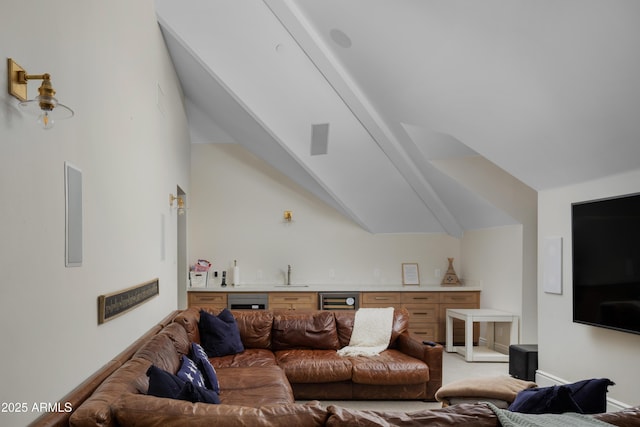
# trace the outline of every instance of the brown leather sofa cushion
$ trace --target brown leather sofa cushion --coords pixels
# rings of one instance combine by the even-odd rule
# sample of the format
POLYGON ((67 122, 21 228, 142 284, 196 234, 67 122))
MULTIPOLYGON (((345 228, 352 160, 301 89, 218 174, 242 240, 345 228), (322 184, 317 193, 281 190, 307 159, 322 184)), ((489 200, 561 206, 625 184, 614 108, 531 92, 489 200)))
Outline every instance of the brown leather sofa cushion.
MULTIPOLYGON (((245 348, 256 348, 269 349, 270 347, 272 336, 273 313, 269 311, 259 310, 252 311, 240 310, 230 310, 236 321, 242 342, 245 348)), ((176 316, 174 322, 180 324, 187 332, 187 336, 191 342, 201 343, 198 325, 200 318, 200 308, 196 307, 191 307, 176 316)), ((218 315, 221 310, 203 309, 214 315, 218 315)))
POLYGON ((242 405, 255 407, 268 404, 289 404, 295 402, 292 389, 282 369, 276 366, 267 366, 263 367, 248 367, 226 368, 217 369, 218 378, 220 383, 220 399, 222 404, 242 405))
POLYGON ((352 382, 362 384, 393 385, 426 383, 429 379, 429 369, 426 363, 393 349, 388 349, 374 357, 349 357, 352 364, 352 382))
POLYGON ((275 355, 271 350, 263 349, 254 349, 245 349, 245 351, 241 353, 219 357, 211 358, 209 359, 214 368, 245 367, 272 366, 277 366, 275 355))
POLYGON ((325 426, 334 427, 352 426, 365 427, 393 426, 400 427, 435 426, 444 427, 454 426, 477 427, 496 427, 500 425, 497 418, 491 409, 485 405, 476 405, 463 404, 446 408, 411 412, 407 413, 398 411, 388 412, 369 411, 348 409, 332 405, 328 406, 329 418, 325 426))
POLYGON ((112 418, 111 405, 121 395, 131 396, 141 393, 146 393, 148 388, 148 378, 145 373, 151 364, 151 361, 141 358, 136 358, 128 361, 118 369, 102 383, 88 399, 74 411, 70 418, 70 426, 111 426, 116 424, 112 418))
POLYGON ((271 344, 271 338, 273 319, 273 313, 269 311, 259 310, 244 311, 240 310, 230 310, 235 318, 237 323, 241 338, 245 348, 269 349, 271 344))
POLYGON ((315 311, 304 313, 276 313, 273 320, 272 343, 272 347, 273 351, 291 349, 319 349, 336 350, 340 348, 334 315, 331 311, 315 311))
POLYGON ((251 407, 232 405, 209 405, 163 399, 142 395, 124 396, 114 405, 114 415, 120 425, 125 426, 148 427, 171 427, 178 426, 201 427, 219 426, 230 427, 251 427, 255 426, 284 427, 302 426, 309 427, 324 426, 328 413, 316 402, 311 402, 307 404, 292 404, 257 407, 251 407))
POLYGON ((640 426, 640 406, 636 406, 638 407, 634 407, 618 411, 591 415, 595 418, 601 421, 620 427, 636 427, 640 426))
POLYGON ((350 380, 352 375, 352 365, 350 359, 338 356, 335 350, 327 350, 291 349, 275 352, 278 365, 285 371, 287 377, 291 383, 323 383, 345 381, 350 380))
MULTIPOLYGON (((355 315, 355 311, 336 311, 334 314, 336 322, 336 326, 339 339, 340 347, 341 348, 349 345, 354 323, 355 315)), ((405 309, 395 309, 394 313, 393 326, 389 345, 393 346, 397 338, 404 332, 408 330, 409 324, 409 312, 405 309)))
POLYGON ((161 369, 174 373, 178 371, 181 363, 181 355, 189 353, 189 342, 184 329, 179 324, 171 324, 145 344, 134 354, 133 359, 140 358, 147 360, 161 369))
POLYGON ((198 307, 190 307, 177 315, 174 320, 174 323, 180 324, 186 330, 188 338, 191 342, 195 342, 200 343, 199 329, 198 326, 200 316, 198 307))

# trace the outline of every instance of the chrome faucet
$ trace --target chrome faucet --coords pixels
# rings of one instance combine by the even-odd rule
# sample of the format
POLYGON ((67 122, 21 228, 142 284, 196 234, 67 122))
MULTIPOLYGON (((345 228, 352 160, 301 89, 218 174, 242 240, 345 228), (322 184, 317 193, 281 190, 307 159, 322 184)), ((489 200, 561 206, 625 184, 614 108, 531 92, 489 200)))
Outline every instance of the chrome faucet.
POLYGON ((288 286, 291 285, 291 265, 288 265, 287 276, 287 284, 288 286))

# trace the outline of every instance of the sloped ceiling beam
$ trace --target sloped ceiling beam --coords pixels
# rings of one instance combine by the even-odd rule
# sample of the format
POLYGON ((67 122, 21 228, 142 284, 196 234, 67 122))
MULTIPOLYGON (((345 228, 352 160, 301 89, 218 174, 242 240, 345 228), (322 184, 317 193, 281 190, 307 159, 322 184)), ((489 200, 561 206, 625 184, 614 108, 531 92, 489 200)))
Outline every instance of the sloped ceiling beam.
POLYGON ((183 81, 183 89, 187 99, 185 103, 189 116, 192 142, 201 143, 210 143, 212 135, 223 138, 223 143, 238 143, 280 171, 342 214, 350 218, 365 230, 368 226, 353 212, 325 189, 317 178, 313 177, 304 167, 285 150, 275 136, 269 133, 264 126, 237 97, 233 96, 232 92, 211 69, 207 67, 162 17, 158 17, 166 44, 173 58, 177 72, 183 81), (189 82, 199 82, 194 85, 189 82))
POLYGON ((456 237, 462 237, 463 229, 442 201, 434 189, 420 172, 389 127, 335 58, 332 57, 330 50, 325 47, 323 42, 301 12, 292 1, 280 0, 263 0, 290 34, 347 106, 375 141, 387 157, 402 175, 447 233, 456 237))

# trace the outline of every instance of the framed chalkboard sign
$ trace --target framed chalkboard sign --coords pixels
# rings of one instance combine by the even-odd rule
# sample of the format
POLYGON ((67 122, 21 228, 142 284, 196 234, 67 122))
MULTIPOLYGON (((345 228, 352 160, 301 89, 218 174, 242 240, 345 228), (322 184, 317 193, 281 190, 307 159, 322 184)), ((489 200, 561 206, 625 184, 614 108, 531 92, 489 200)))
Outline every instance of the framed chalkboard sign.
POLYGON ((101 324, 131 310, 159 294, 159 281, 157 278, 150 281, 116 292, 109 294, 98 296, 98 324, 101 324))

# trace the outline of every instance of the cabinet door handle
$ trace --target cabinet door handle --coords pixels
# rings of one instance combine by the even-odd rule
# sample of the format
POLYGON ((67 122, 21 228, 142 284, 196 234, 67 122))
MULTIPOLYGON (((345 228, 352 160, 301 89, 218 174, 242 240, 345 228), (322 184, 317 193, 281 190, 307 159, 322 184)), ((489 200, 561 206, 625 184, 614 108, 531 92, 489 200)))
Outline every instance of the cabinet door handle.
POLYGON ((384 297, 378 296, 373 299, 378 300, 387 300, 391 299, 388 297, 384 297))
POLYGON ((412 314, 417 315, 426 315, 429 313, 423 312, 415 312, 412 314))
POLYGON ((299 299, 296 297, 285 297, 284 299, 287 301, 296 301, 299 299))
POLYGON ((214 297, 199 297, 198 300, 203 301, 211 301, 217 299, 214 297))

